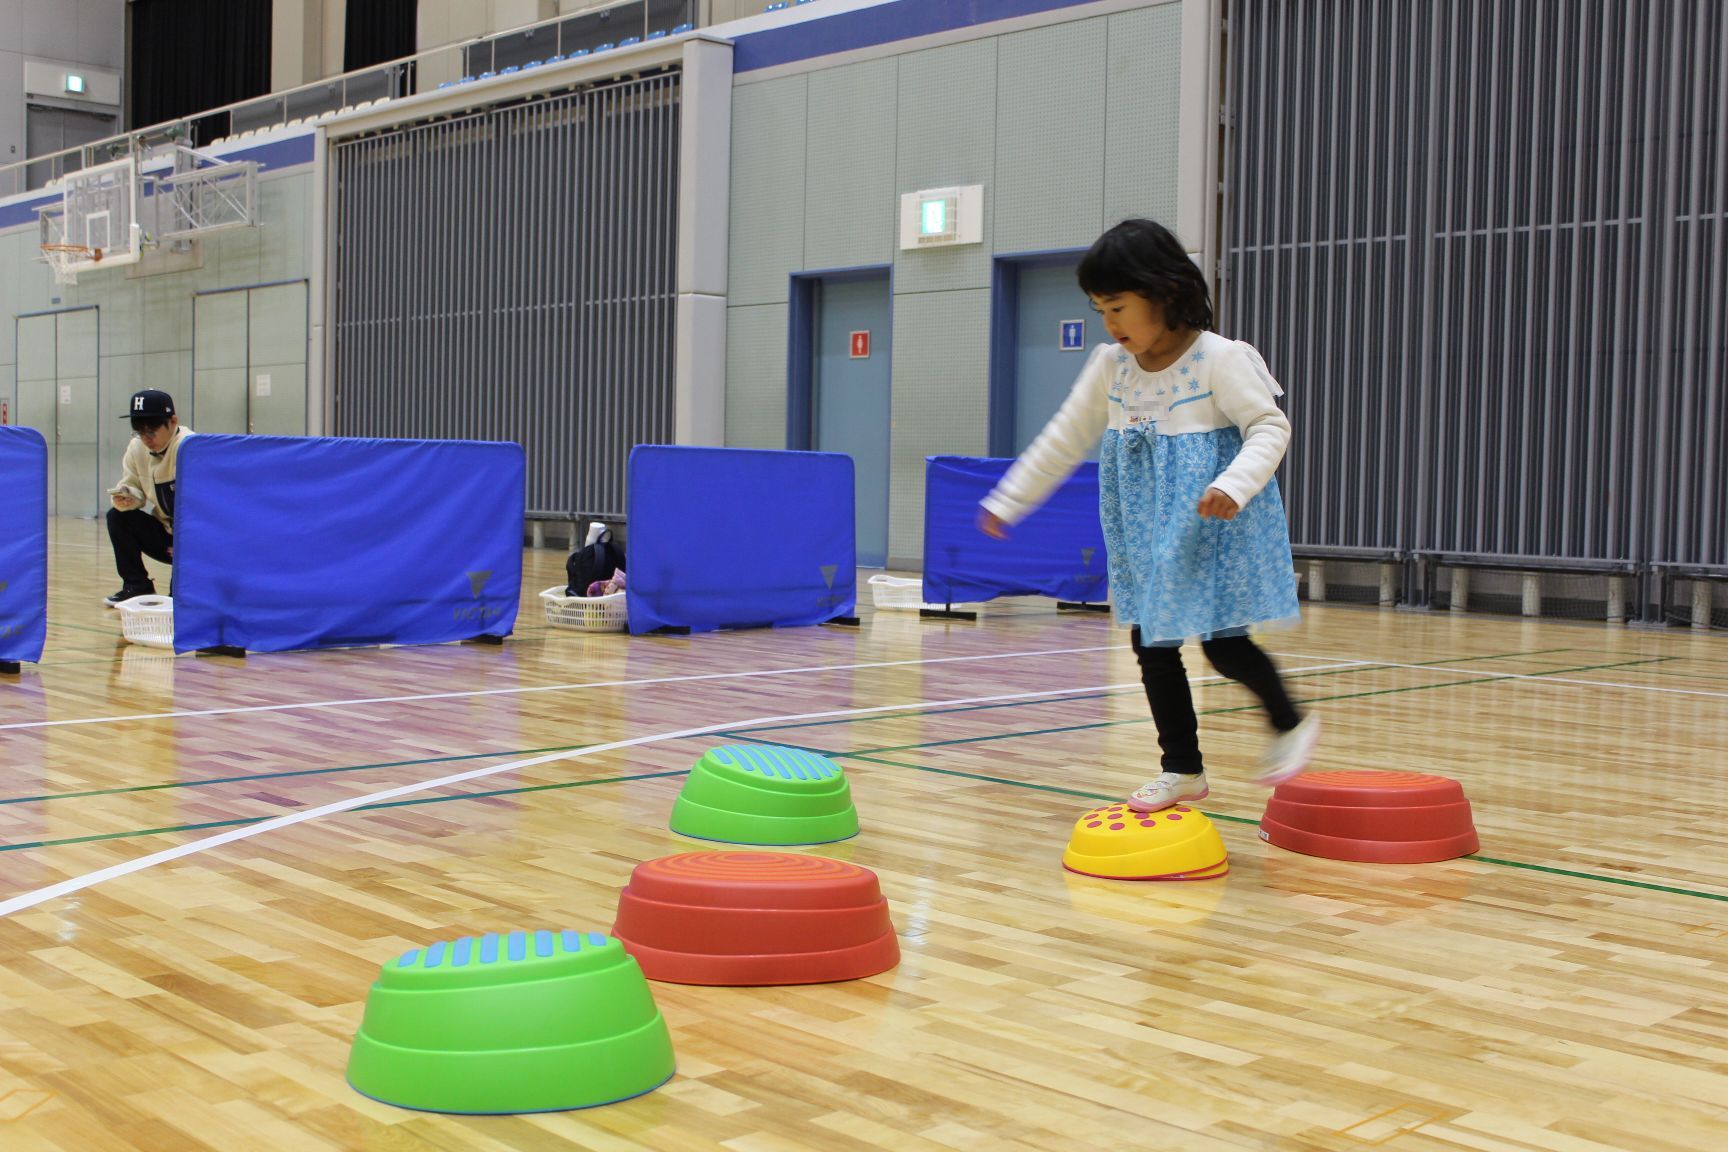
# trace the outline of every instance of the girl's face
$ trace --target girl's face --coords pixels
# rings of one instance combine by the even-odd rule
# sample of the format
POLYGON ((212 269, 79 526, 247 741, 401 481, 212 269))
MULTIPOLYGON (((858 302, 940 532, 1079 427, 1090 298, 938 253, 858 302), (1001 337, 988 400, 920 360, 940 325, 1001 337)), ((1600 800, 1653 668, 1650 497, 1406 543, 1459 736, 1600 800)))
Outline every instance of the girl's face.
POLYGON ((1163 306, 1134 292, 1125 292, 1108 295, 1092 295, 1090 299, 1095 310, 1102 316, 1105 327, 1112 340, 1133 356, 1156 354, 1177 341, 1181 336, 1166 326, 1163 306))

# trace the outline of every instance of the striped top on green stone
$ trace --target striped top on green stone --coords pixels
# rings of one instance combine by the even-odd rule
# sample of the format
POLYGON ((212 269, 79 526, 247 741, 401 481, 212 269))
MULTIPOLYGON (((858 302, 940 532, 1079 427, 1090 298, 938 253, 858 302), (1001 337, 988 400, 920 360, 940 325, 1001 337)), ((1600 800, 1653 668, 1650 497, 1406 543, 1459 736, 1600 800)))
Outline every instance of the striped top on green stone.
POLYGON ((551 979, 598 970, 621 962, 626 955, 619 941, 600 932, 541 931, 463 937, 410 951, 384 966, 379 982, 386 987, 409 989, 477 987, 551 979))
POLYGON ((796 789, 802 783, 816 789, 827 790, 843 775, 842 769, 826 757, 798 749, 765 745, 728 745, 712 749, 703 758, 712 767, 764 781, 771 781, 778 786, 796 789))
POLYGON ((669 824, 672 831, 696 838, 736 844, 781 845, 826 843, 850 837, 858 833, 858 820, 845 771, 827 757, 793 748, 755 744, 718 746, 705 752, 692 769, 673 806, 669 824))

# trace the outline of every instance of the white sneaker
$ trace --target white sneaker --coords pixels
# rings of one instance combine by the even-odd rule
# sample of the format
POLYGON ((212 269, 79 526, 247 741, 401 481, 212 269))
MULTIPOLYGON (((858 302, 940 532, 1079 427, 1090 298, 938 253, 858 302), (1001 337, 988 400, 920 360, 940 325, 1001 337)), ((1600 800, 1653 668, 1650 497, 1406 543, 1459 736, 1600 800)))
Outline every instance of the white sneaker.
POLYGON ((1209 796, 1209 788, 1204 773, 1184 774, 1165 772, 1140 787, 1126 801, 1128 807, 1138 812, 1151 812, 1165 809, 1184 801, 1196 801, 1209 796))
POLYGON ((1320 734, 1320 721, 1318 715, 1310 713, 1296 728, 1279 734, 1268 744, 1261 758, 1261 767, 1255 783, 1269 787, 1274 786, 1304 771, 1309 765, 1320 734))

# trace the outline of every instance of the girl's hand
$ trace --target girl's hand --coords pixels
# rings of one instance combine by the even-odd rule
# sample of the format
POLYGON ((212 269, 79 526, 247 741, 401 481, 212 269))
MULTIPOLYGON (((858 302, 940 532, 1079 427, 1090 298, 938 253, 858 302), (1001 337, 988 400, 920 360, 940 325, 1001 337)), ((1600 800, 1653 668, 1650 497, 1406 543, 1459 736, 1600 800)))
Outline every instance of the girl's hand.
POLYGON ((1234 518, 1240 511, 1240 507, 1229 495, 1214 487, 1208 487, 1198 504, 1198 512, 1201 517, 1211 517, 1228 521, 1234 518))
POLYGON ((1005 540, 1009 538, 1009 524, 986 509, 980 508, 977 520, 977 526, 981 532, 992 539, 1005 540))

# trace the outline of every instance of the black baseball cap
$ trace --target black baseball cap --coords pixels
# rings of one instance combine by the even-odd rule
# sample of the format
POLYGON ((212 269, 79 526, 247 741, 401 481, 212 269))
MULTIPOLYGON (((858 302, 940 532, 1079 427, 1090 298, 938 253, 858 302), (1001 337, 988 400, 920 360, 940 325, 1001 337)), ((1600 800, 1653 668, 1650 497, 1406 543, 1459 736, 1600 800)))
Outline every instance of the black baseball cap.
POLYGON ((164 419, 176 415, 173 399, 167 392, 153 389, 145 389, 133 394, 129 403, 128 410, 121 418, 130 420, 140 418, 164 419))

